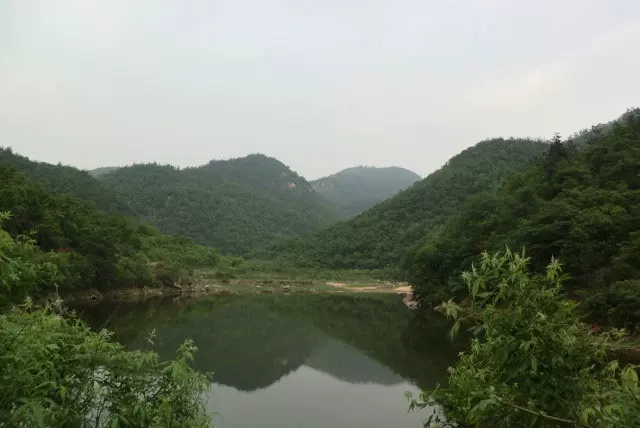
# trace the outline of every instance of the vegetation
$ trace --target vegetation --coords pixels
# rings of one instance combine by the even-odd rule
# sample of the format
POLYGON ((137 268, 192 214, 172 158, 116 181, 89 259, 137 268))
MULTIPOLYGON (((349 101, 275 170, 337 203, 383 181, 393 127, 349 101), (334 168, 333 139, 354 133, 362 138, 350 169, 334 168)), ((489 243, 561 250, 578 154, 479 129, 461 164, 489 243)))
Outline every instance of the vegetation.
POLYGON ((25 427, 67 427, 71 428, 132 427, 210 427, 210 417, 205 410, 202 401, 202 394, 207 391, 209 384, 207 377, 194 371, 189 365, 196 347, 189 340, 179 347, 176 359, 163 362, 156 353, 148 351, 125 351, 122 346, 111 341, 111 334, 106 331, 94 332, 71 314, 59 313, 50 307, 37 308, 28 303, 0 316, 0 387, 3 391, 0 397, 0 426, 25 427))
POLYGON ((424 391, 420 401, 413 401, 412 406, 442 405, 445 417, 436 413, 427 419, 426 426, 501 427, 633 427, 640 426, 640 387, 637 374, 632 366, 621 368, 617 361, 609 362, 606 353, 608 340, 617 336, 615 331, 607 336, 594 335, 579 319, 573 303, 561 297, 561 264, 553 258, 543 274, 531 275, 526 268, 530 259, 508 250, 504 253, 482 254, 480 265, 462 275, 471 300, 467 306, 460 306, 450 300, 445 306, 447 314, 455 320, 453 334, 463 321, 470 323, 477 337, 472 342, 471 351, 463 355, 449 373, 449 388, 424 391))
POLYGON ((38 296, 55 290, 59 286, 60 292, 96 287, 104 291, 113 288, 167 285, 187 277, 189 268, 197 266, 214 266, 221 258, 216 250, 196 245, 186 238, 164 236, 149 226, 135 222, 120 216, 107 214, 68 196, 50 195, 39 185, 28 180, 11 166, 0 163, 0 210, 5 211, 0 217, 0 256, 17 260, 29 267, 22 272, 29 278, 13 278, 4 271, 0 299, 0 305, 9 301, 20 301, 26 296, 38 296))
POLYGON ((228 254, 240 255, 279 238, 315 231, 327 226, 337 219, 337 214, 331 205, 313 191, 308 182, 275 159, 260 155, 251 155, 244 158, 221 161, 213 161, 201 167, 181 169, 154 164, 138 165, 121 168, 101 176, 99 181, 112 190, 140 216, 155 225, 165 233, 187 236, 202 244, 213 246, 228 254))
POLYGON ((506 177, 530 164, 546 150, 547 144, 538 141, 495 139, 479 143, 454 157, 442 168, 393 197, 379 204, 355 218, 335 225, 319 233, 283 241, 252 254, 254 258, 286 261, 301 266, 340 268, 378 269, 390 266, 395 268, 410 249, 437 234, 447 219, 457 213, 470 196, 499 187, 506 177))
POLYGON ((321 195, 339 208, 344 218, 355 217, 368 209, 407 188, 415 182, 421 179, 419 175, 406 169, 398 167, 377 168, 360 166, 349 168, 327 177, 312 181, 310 185, 321 195))
POLYGON ((581 310, 586 316, 586 320, 593 323, 603 323, 607 326, 615 326, 626 329, 634 334, 640 324, 640 280, 627 280, 625 281, 618 281, 608 286, 589 294, 582 305, 581 310))
POLYGON ((0 164, 10 165, 23 174, 30 180, 38 183, 51 193, 70 196, 83 201, 92 207, 113 213, 132 215, 132 210, 111 191, 86 172, 70 166, 54 165, 42 162, 36 162, 14 153, 10 148, 0 148, 0 164))
MULTIPOLYGON (((580 151, 570 142, 562 143, 558 137, 535 165, 513 176, 496 192, 488 192, 472 198, 459 215, 452 218, 438 235, 408 257, 407 266, 411 282, 425 303, 435 303, 447 296, 461 296, 466 291, 459 278, 464 266, 468 266, 483 248, 496 251, 507 245, 513 248, 525 247, 536 263, 531 266, 535 272, 544 272, 545 266, 539 261, 557 257, 565 261, 564 270, 569 277, 565 284, 569 290, 584 289, 588 295, 603 289, 615 282, 640 278, 640 233, 640 118, 631 111, 606 133, 594 133, 580 151)), ((621 283, 597 298, 601 303, 611 298, 612 293, 625 293, 621 283)), ((640 311, 637 299, 631 299, 624 311, 632 316, 640 311)), ((619 314, 604 317, 616 325, 631 327, 628 323, 619 319, 619 314)), ((592 301, 588 308, 603 315, 605 310, 592 301)))

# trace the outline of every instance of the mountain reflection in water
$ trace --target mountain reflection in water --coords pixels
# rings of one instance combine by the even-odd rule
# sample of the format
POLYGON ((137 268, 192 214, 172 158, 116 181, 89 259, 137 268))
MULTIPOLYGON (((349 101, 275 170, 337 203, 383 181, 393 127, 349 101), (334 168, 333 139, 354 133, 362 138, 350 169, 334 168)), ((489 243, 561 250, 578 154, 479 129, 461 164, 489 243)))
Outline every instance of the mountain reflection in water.
POLYGON ((82 317, 97 328, 108 320, 108 328, 115 332, 115 338, 130 349, 148 348, 148 334, 155 329, 153 349, 164 358, 170 358, 185 339, 192 338, 199 348, 194 364, 198 370, 214 374, 208 406, 221 414, 216 419, 216 426, 312 427, 335 426, 351 427, 416 426, 426 414, 408 414, 404 392, 414 392, 444 383, 447 367, 454 362, 465 341, 453 344, 448 336, 449 325, 440 315, 412 312, 403 305, 399 296, 386 295, 291 294, 274 295, 212 296, 189 300, 156 299, 136 304, 103 304, 79 310, 82 317))

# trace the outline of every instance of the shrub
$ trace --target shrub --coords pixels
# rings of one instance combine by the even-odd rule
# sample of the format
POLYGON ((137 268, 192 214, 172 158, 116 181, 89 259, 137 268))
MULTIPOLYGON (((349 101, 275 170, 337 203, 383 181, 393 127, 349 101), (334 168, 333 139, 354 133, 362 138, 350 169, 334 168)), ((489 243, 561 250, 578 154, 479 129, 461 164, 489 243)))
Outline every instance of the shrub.
POLYGON ((589 295, 583 304, 582 309, 585 314, 588 321, 594 323, 602 323, 619 328, 625 328, 631 331, 635 331, 640 323, 640 280, 628 280, 615 282, 609 287, 589 295))
POLYGON ((640 426, 640 387, 634 367, 619 368, 617 361, 609 362, 606 356, 608 336, 596 336, 577 318, 575 303, 561 298, 561 270, 558 260, 552 260, 544 275, 530 275, 527 268, 530 259, 508 251, 493 255, 483 254, 480 266, 462 275, 468 288, 470 305, 464 308, 451 301, 444 304, 447 314, 455 320, 453 334, 464 321, 472 323, 472 330, 476 335, 469 353, 463 355, 449 373, 449 388, 422 392, 421 400, 412 402, 412 407, 442 406, 444 418, 436 414, 427 419, 426 426, 451 427, 472 426, 478 428, 535 427, 539 428, 567 426, 600 428, 640 426))
POLYGON ((175 361, 161 362, 157 353, 146 351, 127 351, 111 340, 111 335, 108 331, 94 332, 72 314, 62 314, 50 307, 37 308, 28 303, 0 317, 0 426, 31 427, 67 427, 71 428, 100 427, 210 427, 210 418, 204 408, 201 395, 208 389, 207 377, 194 371, 189 364, 196 347, 188 340, 179 348, 175 361))

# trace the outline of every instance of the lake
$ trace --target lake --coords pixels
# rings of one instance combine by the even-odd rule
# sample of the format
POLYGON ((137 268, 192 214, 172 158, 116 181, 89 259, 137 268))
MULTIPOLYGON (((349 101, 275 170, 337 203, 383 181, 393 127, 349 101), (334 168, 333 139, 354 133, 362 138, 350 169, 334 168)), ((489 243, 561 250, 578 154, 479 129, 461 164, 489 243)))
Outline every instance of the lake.
POLYGON ((410 311, 397 295, 303 294, 220 295, 191 299, 164 298, 137 303, 103 303, 78 310, 82 318, 95 328, 106 327, 114 331, 116 339, 130 349, 153 349, 164 358, 171 358, 179 345, 187 338, 193 339, 199 348, 194 364, 200 371, 214 373, 207 405, 216 415, 213 421, 218 428, 254 427, 277 428, 365 427, 370 428, 419 428, 431 410, 408 413, 407 391, 416 394, 421 390, 445 383, 446 370, 456 359, 465 344, 448 338, 449 323, 439 314, 426 315, 410 311), (153 346, 147 340, 154 331, 153 346))

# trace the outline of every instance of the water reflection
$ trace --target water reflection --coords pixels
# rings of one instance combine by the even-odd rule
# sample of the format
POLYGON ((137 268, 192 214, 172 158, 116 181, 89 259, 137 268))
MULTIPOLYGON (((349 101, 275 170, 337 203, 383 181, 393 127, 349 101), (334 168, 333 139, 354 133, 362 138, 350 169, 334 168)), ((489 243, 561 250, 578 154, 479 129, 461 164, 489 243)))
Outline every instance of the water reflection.
POLYGON ((194 300, 154 300, 139 304, 101 305, 83 310, 82 315, 91 325, 100 326, 107 320, 117 339, 130 348, 146 348, 148 332, 156 330, 154 350, 167 359, 187 337, 193 339, 199 348, 195 362, 199 370, 214 373, 210 406, 222 415, 216 426, 312 427, 337 426, 349 427, 418 426, 424 414, 406 415, 407 405, 403 393, 429 387, 443 382, 447 366, 454 361, 462 345, 451 343, 447 335, 448 325, 440 316, 417 315, 406 308, 397 296, 301 295, 280 295, 215 296, 194 300))

